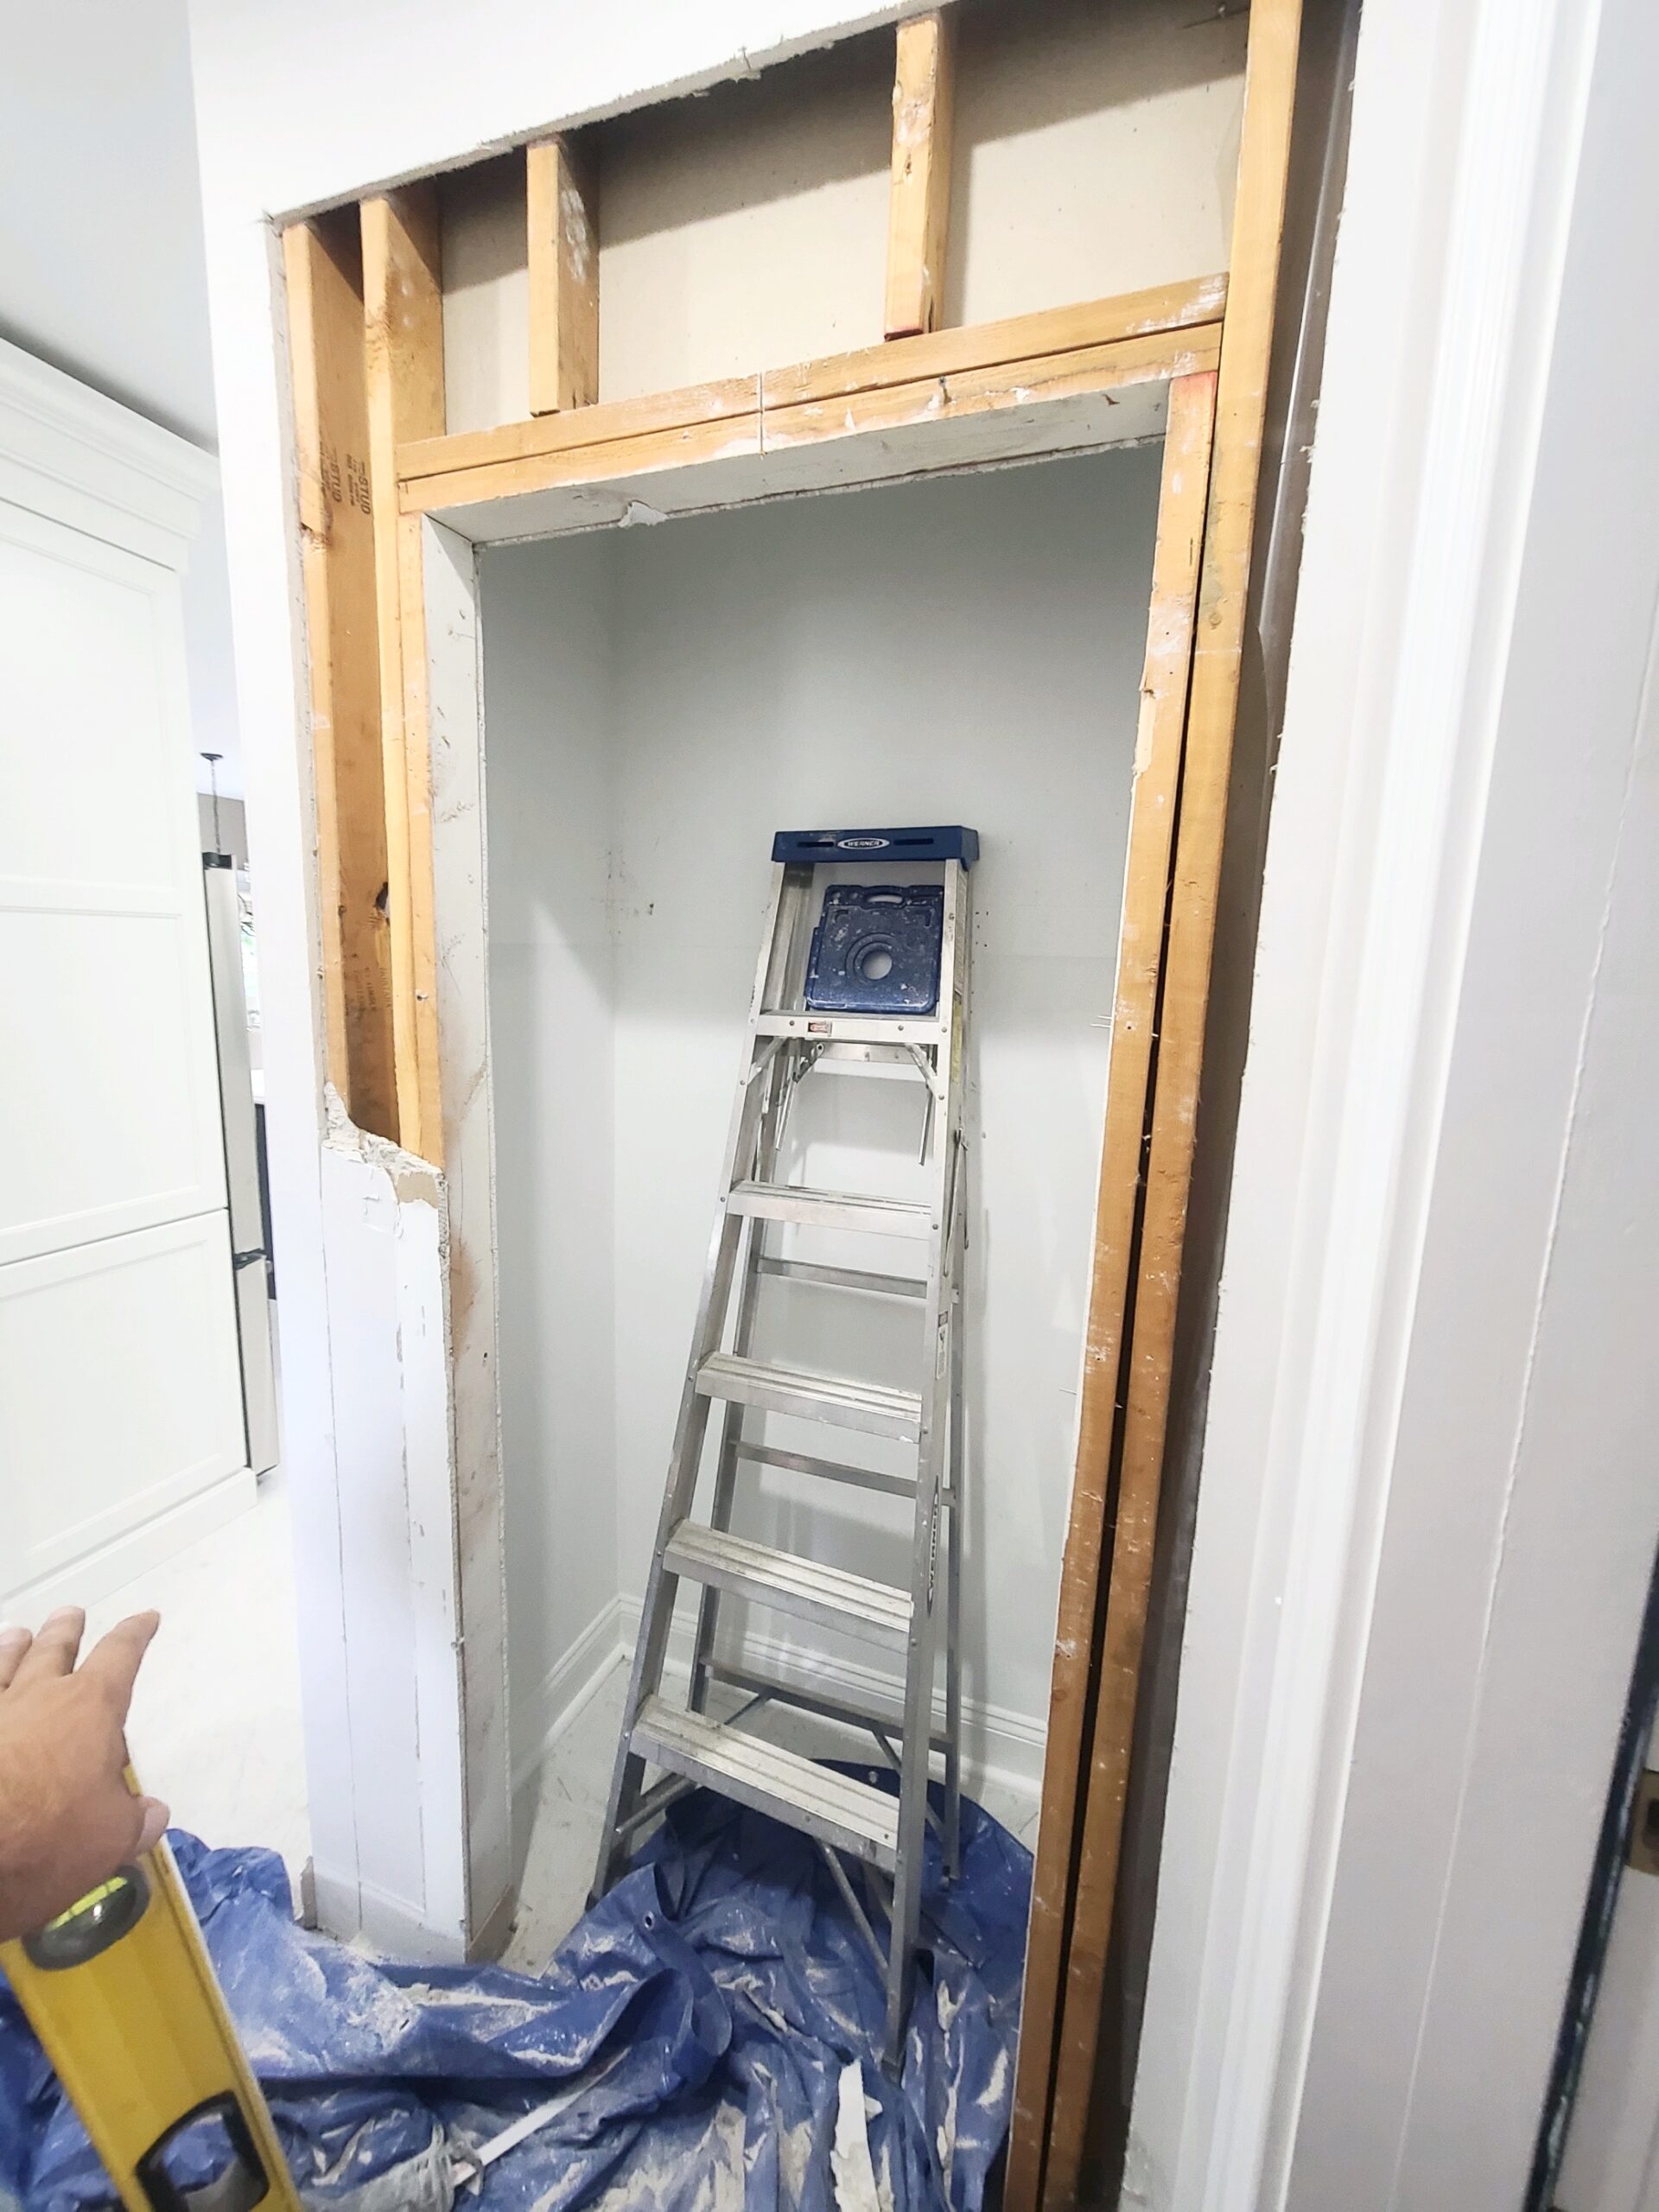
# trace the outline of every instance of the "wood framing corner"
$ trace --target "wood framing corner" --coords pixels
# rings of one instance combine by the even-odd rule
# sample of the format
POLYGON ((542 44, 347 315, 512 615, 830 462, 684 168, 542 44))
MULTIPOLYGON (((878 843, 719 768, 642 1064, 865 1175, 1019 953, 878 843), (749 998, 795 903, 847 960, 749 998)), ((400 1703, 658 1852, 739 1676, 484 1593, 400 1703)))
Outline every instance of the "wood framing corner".
POLYGON ((600 273, 595 167, 592 149, 567 133, 530 145, 525 159, 529 304, 529 385, 531 413, 541 416, 589 406, 599 397, 599 327, 600 273))
POLYGON ((884 333, 891 339, 931 332, 940 321, 948 234, 954 91, 955 11, 937 9, 900 22, 897 30, 884 333))

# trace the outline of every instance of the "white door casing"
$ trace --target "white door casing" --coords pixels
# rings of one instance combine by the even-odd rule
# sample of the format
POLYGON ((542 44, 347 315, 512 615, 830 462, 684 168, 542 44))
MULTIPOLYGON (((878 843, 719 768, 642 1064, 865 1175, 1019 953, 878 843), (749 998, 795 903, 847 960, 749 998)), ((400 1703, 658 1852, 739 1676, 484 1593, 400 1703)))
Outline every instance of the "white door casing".
POLYGON ((1659 568, 1659 425, 1645 397, 1651 304, 1622 281, 1656 237, 1650 99, 1659 20, 1640 0, 1368 0, 1266 888, 1127 2202, 1168 2212, 1513 2210, 1522 2200, 1659 1522, 1651 1466, 1659 1174, 1649 1129, 1659 1013, 1649 983, 1659 880, 1652 635, 1659 568))
POLYGON ((10 346, 0 354, 0 1028, 6 1071, 0 1084, 0 1591, 24 1618, 63 1598, 92 1599, 251 1500, 226 1211, 224 1164, 179 585, 200 499, 216 480, 208 456, 10 346))

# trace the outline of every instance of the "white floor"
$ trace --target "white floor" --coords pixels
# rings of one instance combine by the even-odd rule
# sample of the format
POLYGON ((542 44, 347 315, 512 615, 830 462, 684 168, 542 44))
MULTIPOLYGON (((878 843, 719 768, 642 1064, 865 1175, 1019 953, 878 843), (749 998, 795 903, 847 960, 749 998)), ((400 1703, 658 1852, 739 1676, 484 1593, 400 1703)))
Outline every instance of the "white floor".
MULTIPOLYGON (((296 1614, 286 1491, 279 1474, 265 1478, 255 1509, 111 1594, 89 1612, 89 1639, 129 1612, 156 1606, 162 1624, 139 1676, 129 1728, 130 1748, 145 1788, 168 1802, 175 1821, 213 1845, 261 1844, 282 1853, 296 1884, 310 1848, 300 1711, 296 1614)), ((537 1973, 583 1910, 591 1880, 626 1685, 626 1666, 620 1656, 570 1712, 537 1780, 524 1787, 515 1808, 523 1862, 519 1907, 505 1955, 508 1965, 537 1973)), ((1029 1847, 1034 1844, 1038 1805, 1031 1789, 991 1784, 976 1794, 1029 1847)), ((849 1738, 825 1730, 820 1749, 848 1754, 849 1738)))
POLYGON ((155 1607, 162 1624, 140 1671, 127 1732, 134 1765, 147 1790, 168 1802, 175 1822, 213 1845, 262 1844, 280 1852, 296 1879, 311 1850, 301 1726, 296 1612, 286 1491, 279 1471, 263 1479, 256 1507, 108 1595, 88 1611, 88 1643, 127 1614, 155 1607))

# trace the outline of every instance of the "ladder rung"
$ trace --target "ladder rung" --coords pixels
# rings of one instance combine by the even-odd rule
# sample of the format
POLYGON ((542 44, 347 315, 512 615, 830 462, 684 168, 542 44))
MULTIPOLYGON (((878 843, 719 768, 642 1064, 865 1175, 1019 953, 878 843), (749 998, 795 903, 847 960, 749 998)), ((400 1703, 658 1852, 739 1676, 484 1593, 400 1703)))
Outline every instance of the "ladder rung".
POLYGON ((798 1186, 743 1182, 734 1185, 728 1198, 729 1211, 757 1218, 810 1225, 922 1237, 928 1236, 933 1224, 929 1206, 856 1194, 828 1192, 798 1186))
POLYGON ((657 1764, 698 1783, 890 1872, 897 1857, 898 1799, 793 1752, 651 1698, 643 1700, 631 1734, 632 1750, 657 1764))
POLYGON ((738 1459, 788 1471, 845 1483, 898 1496, 913 1498, 916 1489, 915 1478, 855 1465, 741 1440, 734 1447, 738 1459))
POLYGON ((948 1027, 935 1015, 869 1015, 765 1013, 753 1018, 752 1033, 761 1037, 797 1038, 813 1042, 891 1043, 895 1041, 938 1048, 948 1041, 948 1027))
POLYGON ((677 1526, 664 1554, 668 1571, 731 1591, 769 1607, 901 1648, 907 1643, 912 1604, 909 1592, 769 1547, 728 1531, 687 1521, 677 1526))
POLYGON ((806 1282, 814 1285, 911 1299, 925 1297, 928 1287, 924 1280, 861 1268, 845 1268, 789 1258, 762 1255, 756 1264, 763 1275, 806 1282))
POLYGON ((698 1370, 696 1388, 702 1395, 803 1418, 827 1421, 866 1432, 915 1442, 920 1436, 921 1402, 918 1394, 770 1365, 726 1354, 714 1354, 698 1370))

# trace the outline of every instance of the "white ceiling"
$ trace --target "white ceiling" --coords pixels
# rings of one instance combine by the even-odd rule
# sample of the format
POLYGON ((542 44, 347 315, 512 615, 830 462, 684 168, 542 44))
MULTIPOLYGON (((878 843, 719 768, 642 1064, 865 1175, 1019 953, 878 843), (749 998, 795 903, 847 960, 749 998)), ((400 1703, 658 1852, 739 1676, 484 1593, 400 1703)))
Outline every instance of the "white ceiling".
MULTIPOLYGON (((217 443, 186 0, 0 0, 0 335, 209 450, 217 443)), ((184 588, 187 645, 196 746, 222 753, 221 791, 242 791, 223 524, 215 502, 210 502, 184 588)))
POLYGON ((0 334, 202 446, 214 444, 214 416, 188 28, 183 0, 0 0, 0 334))

